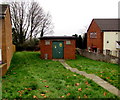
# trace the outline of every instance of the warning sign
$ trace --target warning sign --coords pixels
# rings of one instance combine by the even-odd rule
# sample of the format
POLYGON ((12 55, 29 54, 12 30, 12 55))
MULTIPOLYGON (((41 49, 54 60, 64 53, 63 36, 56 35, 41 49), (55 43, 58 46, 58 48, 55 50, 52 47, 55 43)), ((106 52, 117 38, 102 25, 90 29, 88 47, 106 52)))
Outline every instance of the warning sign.
POLYGON ((59 43, 59 46, 62 47, 62 43, 59 43))

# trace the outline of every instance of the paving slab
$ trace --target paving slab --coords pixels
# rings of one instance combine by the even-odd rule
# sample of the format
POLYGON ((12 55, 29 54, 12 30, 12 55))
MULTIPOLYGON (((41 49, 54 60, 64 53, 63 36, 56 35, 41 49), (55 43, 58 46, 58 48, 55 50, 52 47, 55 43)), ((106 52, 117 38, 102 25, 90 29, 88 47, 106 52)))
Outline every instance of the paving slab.
POLYGON ((88 74, 87 73, 83 71, 79 71, 79 70, 75 73, 82 75, 88 74))
POLYGON ((68 65, 65 61, 66 60, 59 60, 59 61, 65 68, 70 70, 71 71, 84 76, 92 80, 105 89, 114 94, 115 94, 115 95, 120 97, 120 90, 115 87, 109 83, 105 81, 99 77, 93 74, 87 74, 87 73, 83 71, 79 71, 77 68, 73 68, 68 65))
POLYGON ((80 71, 76 68, 69 69, 73 72, 75 72, 80 71))
POLYGON ((87 72, 84 76, 90 79, 96 79, 96 75, 92 74, 87 74, 87 72))

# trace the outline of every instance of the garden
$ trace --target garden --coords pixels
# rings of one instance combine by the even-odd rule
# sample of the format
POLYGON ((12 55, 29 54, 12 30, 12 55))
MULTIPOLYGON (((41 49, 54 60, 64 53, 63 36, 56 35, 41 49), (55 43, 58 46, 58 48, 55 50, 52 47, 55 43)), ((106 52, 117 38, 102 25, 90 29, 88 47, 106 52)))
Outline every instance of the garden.
POLYGON ((98 76, 108 82, 113 85, 119 89, 120 89, 119 80, 118 78, 120 77, 120 71, 119 73, 120 67, 118 64, 113 64, 104 62, 96 61, 90 59, 79 55, 76 56, 77 59, 73 60, 67 60, 66 62, 72 67, 76 68, 81 71, 84 71, 89 74, 94 74, 98 76))
MULTIPOLYGON (((14 98, 18 99, 25 98, 31 99, 32 98, 38 99, 39 98, 73 98, 71 99, 78 98, 113 98, 118 99, 118 97, 112 94, 98 85, 96 83, 89 79, 84 77, 84 76, 74 73, 66 69, 57 61, 48 60, 44 60, 40 59, 40 53, 38 52, 27 52, 23 51, 25 52, 16 52, 13 57, 10 68, 9 69, 6 75, 2 77, 2 98, 4 99, 9 98, 13 99, 14 98)), ((68 60, 67 62, 72 65, 74 66, 74 65, 79 69, 78 65, 79 66, 84 66, 76 62, 81 58, 84 60, 87 60, 84 58, 79 56, 78 55, 76 60, 68 60)), ((114 65, 113 68, 115 70, 110 70, 112 71, 116 71, 117 69, 117 65, 114 65)), ((103 70, 99 68, 101 70, 99 71, 95 71, 98 72, 103 72, 101 75, 107 70, 103 70)), ((91 73, 95 72, 91 70, 91 72, 91 73)), ((112 80, 110 76, 108 76, 111 80, 112 80)), ((115 72, 113 72, 117 74, 114 75, 117 75, 118 74, 115 72)), ((85 62, 87 63, 88 62, 84 61, 85 64, 85 62)), ((86 71, 86 72, 90 72, 90 71, 86 71)), ((100 65, 100 63, 97 64, 100 65)), ((90 62, 90 64, 89 67, 91 64, 90 62)))

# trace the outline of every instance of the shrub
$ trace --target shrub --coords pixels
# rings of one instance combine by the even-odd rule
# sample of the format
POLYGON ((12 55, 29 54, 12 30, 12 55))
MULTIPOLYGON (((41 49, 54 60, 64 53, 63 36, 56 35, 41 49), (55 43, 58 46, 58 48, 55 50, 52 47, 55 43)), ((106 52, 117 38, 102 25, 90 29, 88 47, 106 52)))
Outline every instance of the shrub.
POLYGON ((16 47, 17 49, 17 51, 25 51, 23 50, 28 51, 38 51, 40 49, 39 44, 39 40, 36 38, 31 39, 33 40, 28 40, 22 44, 21 44, 16 47))

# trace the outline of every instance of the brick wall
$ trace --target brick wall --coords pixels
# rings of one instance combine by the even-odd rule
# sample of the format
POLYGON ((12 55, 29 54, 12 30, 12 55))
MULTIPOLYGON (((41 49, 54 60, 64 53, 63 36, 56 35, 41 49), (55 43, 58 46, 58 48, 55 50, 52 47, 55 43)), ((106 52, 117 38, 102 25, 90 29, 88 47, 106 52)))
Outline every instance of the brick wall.
MULTIPOLYGON (((0 24, 0 50, 2 47, 2 24, 0 24)), ((2 23, 2 19, 0 19, 0 23, 2 23)))
POLYGON ((2 19, 2 23, 1 22, 0 24, 2 24, 2 60, 3 63, 7 63, 6 50, 6 39, 5 26, 5 19, 2 19))
POLYGON ((76 45, 75 40, 71 40, 71 45, 66 45, 66 41, 64 41, 64 58, 67 59, 75 59, 75 47, 76 49, 75 43, 76 45))
MULTIPOLYGON (((75 59, 75 46, 76 42, 75 44, 76 41, 75 40, 71 40, 70 38, 71 44, 70 45, 66 45, 66 39, 59 39, 59 41, 64 41, 64 59, 75 59)), ((52 59, 52 41, 58 41, 58 39, 50 39, 50 45, 45 45, 45 40, 40 40, 40 46, 41 58, 44 59, 45 59, 45 54, 48 54, 48 59, 52 59)), ((69 40, 69 39, 68 38, 68 40, 69 40)))
POLYGON ((12 43, 12 27, 10 17, 9 11, 8 7, 6 13, 5 18, 1 19, 0 22, 0 26, 2 26, 2 31, 0 33, 2 37, 2 43, 1 41, 2 49, 2 59, 3 63, 5 63, 4 67, 3 64, 2 66, 0 69, 1 70, 2 67, 2 76, 3 75, 7 72, 8 67, 9 68, 12 57, 14 50, 13 49, 14 47, 12 43))
POLYGON ((7 68, 9 68, 12 57, 13 53, 13 49, 12 38, 12 29, 10 17, 9 10, 7 10, 5 18, 5 26, 6 40, 6 52, 7 64, 7 68))
POLYGON ((105 62, 118 64, 119 63, 119 59, 120 58, 109 55, 105 55, 91 52, 85 51, 87 50, 83 50, 76 48, 78 49, 76 49, 78 53, 82 56, 84 56, 91 59, 98 61, 104 61, 105 62))
POLYGON ((45 58, 45 54, 48 54, 48 59, 52 59, 52 41, 50 39, 50 45, 45 45, 45 40, 40 40, 40 46, 41 58, 44 59, 45 58))

